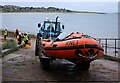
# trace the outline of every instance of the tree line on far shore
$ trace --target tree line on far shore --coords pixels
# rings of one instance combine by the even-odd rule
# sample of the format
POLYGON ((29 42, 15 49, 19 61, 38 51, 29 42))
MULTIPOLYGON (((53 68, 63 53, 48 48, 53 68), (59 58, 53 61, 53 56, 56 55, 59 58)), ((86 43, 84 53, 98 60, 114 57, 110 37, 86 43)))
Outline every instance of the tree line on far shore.
POLYGON ((12 12, 76 12, 78 11, 73 11, 63 8, 65 9, 60 8, 50 7, 47 8, 43 7, 23 7, 12 5, 3 5, 5 6, 0 5, 0 9, 3 13, 12 12))
POLYGON ((49 13, 50 12, 66 13, 89 13, 102 14, 107 14, 105 13, 99 12, 95 12, 81 11, 76 11, 63 8, 49 7, 48 8, 42 7, 23 7, 12 5, 3 5, 5 6, 1 5, 0 6, 0 11, 3 13, 11 13, 24 12, 42 12, 40 13, 44 12, 42 13, 47 12, 49 13))

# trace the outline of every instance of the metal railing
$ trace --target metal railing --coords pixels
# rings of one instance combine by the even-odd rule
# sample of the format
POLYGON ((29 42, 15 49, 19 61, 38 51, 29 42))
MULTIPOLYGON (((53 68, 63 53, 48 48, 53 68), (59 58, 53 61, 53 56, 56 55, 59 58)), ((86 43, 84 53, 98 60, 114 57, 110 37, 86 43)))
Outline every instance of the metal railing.
MULTIPOLYGON (((99 44, 100 42, 103 46, 104 48, 104 52, 107 56, 109 54, 107 53, 111 50, 108 49, 112 49, 114 53, 115 58, 117 54, 120 55, 119 51, 120 53, 120 39, 118 38, 94 38, 99 41, 99 44)), ((111 55, 110 53, 109 55, 111 55)))

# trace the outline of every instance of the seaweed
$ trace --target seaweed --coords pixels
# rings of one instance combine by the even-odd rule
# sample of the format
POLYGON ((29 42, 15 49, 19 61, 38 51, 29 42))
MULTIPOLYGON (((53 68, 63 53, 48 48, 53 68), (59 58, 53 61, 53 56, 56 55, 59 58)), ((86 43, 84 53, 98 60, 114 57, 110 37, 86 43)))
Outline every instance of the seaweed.
POLYGON ((2 47, 0 47, 0 51, 2 49, 3 50, 11 48, 15 48, 17 46, 17 42, 13 39, 10 39, 8 40, 2 44, 2 47))

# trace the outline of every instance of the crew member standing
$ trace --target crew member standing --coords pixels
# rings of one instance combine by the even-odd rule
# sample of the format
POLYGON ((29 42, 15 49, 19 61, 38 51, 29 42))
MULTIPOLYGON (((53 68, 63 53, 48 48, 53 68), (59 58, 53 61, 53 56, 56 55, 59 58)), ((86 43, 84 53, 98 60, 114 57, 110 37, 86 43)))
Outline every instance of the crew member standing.
POLYGON ((4 35, 3 33, 4 37, 4 39, 5 41, 8 35, 8 32, 6 28, 4 31, 4 35))
POLYGON ((19 34, 19 38, 17 39, 18 41, 18 45, 22 43, 22 38, 23 38, 20 32, 19 34))
POLYGON ((24 43, 25 41, 25 45, 28 44, 29 37, 28 34, 24 33, 23 38, 24 43))
POLYGON ((19 30, 17 28, 14 33, 15 37, 18 38, 19 34, 19 30))

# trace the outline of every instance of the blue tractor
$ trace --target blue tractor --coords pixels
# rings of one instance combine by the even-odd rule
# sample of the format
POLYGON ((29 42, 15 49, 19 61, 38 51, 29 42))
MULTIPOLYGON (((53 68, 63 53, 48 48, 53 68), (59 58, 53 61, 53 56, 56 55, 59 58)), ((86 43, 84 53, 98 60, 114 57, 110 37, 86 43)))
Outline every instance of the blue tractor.
POLYGON ((41 23, 38 23, 38 27, 40 28, 39 33, 37 33, 36 44, 35 51, 35 55, 38 56, 39 56, 39 52, 40 48, 39 50, 40 44, 39 46, 40 42, 40 38, 45 39, 56 39, 62 32, 64 28, 64 25, 60 25, 62 24, 57 20, 60 18, 56 17, 56 21, 45 20, 42 25, 41 27, 41 23))

